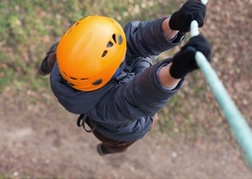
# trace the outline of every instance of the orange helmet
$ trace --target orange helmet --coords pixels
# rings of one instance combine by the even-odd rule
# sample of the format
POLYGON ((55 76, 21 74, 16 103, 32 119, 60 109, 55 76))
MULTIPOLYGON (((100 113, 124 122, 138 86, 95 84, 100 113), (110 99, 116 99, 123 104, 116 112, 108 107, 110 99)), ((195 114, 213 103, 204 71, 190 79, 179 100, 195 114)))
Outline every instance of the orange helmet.
POLYGON ((124 60, 126 51, 126 39, 125 34, 121 26, 114 20, 108 17, 100 16, 90 16, 81 19, 77 22, 64 34, 59 43, 56 52, 59 70, 63 78, 75 89, 83 91, 92 91, 103 87, 113 76, 124 60))

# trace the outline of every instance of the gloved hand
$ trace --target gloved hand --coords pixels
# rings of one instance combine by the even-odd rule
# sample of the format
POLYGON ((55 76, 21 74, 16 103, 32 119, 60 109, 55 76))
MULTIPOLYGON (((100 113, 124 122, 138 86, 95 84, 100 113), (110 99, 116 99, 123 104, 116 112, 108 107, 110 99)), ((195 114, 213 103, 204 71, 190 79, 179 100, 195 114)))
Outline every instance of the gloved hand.
POLYGON ((196 51, 200 51, 201 53, 205 55, 205 56, 210 63, 211 59, 211 49, 210 45, 206 39, 201 35, 197 35, 197 36, 192 37, 181 49, 178 53, 176 53, 172 60, 172 64, 170 68, 170 74, 173 78, 178 79, 185 77, 188 73, 194 71, 192 70, 198 69, 198 66, 196 62, 195 57, 196 51))
POLYGON ((190 31, 190 26, 192 21, 195 20, 198 22, 200 28, 201 27, 202 27, 204 23, 204 19, 206 12, 206 8, 204 4, 199 0, 188 0, 179 10, 172 14, 172 15, 170 18, 169 25, 172 30, 177 30, 180 32, 185 33, 190 31))

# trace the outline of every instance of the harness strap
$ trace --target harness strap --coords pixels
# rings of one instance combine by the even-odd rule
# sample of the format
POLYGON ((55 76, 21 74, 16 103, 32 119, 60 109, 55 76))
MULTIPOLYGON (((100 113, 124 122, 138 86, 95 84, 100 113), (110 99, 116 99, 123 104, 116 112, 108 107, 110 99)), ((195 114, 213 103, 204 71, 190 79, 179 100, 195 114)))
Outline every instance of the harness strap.
POLYGON ((79 127, 83 127, 83 128, 86 132, 90 133, 94 131, 96 127, 96 122, 95 125, 91 127, 89 128, 91 129, 87 129, 85 123, 86 123, 90 126, 90 123, 89 118, 87 114, 82 114, 78 117, 77 122, 77 126, 79 127))

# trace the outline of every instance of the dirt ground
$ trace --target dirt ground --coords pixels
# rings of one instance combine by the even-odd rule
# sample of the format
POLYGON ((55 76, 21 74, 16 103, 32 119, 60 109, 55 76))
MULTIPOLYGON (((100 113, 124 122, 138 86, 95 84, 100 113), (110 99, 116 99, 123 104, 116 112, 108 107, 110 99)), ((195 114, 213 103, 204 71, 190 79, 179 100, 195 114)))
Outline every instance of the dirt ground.
MULTIPOLYGON (((219 137, 192 142, 181 136, 175 139, 159 132, 157 128, 153 129, 146 137, 135 144, 125 153, 102 157, 97 154, 96 146, 99 142, 93 135, 85 132, 76 126, 76 116, 65 111, 56 101, 52 94, 45 91, 38 94, 28 90, 14 91, 10 88, 6 88, 0 95, 0 142, 0 178, 123 178, 142 178, 203 179, 252 179, 252 173, 248 168, 237 145, 232 141, 223 141, 223 138, 219 137), (9 96, 16 96, 15 99, 9 96)), ((222 49, 221 53, 213 56, 215 63, 213 64, 222 78, 230 93, 248 120, 252 120, 251 104, 252 100, 251 56, 251 31, 252 25, 251 18, 252 0, 237 1, 223 1, 213 0, 208 3, 209 12, 204 31, 206 36, 211 37, 214 50, 222 49), (229 62, 224 66, 217 65, 224 57, 229 62)))
MULTIPOLYGON (((99 156, 95 150, 96 146, 99 142, 94 138, 92 134, 88 134, 76 126, 76 116, 65 112, 58 104, 45 104, 42 102, 35 106, 24 101, 24 99, 30 97, 31 94, 27 94, 12 101, 0 96, 1 112, 0 128, 1 132, 0 139, 1 143, 0 148, 0 173, 4 174, 4 177, 17 178, 210 178, 247 179, 252 178, 252 174, 246 166, 237 147, 217 138, 213 141, 206 140, 195 143, 188 142, 182 137, 175 140, 170 138, 154 129, 142 140, 131 147, 126 153, 103 157, 99 156)), ((46 97, 54 99, 51 95, 46 97)))

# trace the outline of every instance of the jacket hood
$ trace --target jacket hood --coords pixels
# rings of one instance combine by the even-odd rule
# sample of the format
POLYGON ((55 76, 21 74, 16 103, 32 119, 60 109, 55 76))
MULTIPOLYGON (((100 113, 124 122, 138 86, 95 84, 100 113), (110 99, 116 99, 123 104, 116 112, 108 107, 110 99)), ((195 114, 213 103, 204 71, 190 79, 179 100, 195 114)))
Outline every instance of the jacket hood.
POLYGON ((102 88, 94 91, 88 92, 79 91, 70 87, 60 74, 57 63, 56 62, 52 70, 50 78, 51 89, 61 105, 67 110, 70 112, 77 114, 82 114, 86 113, 92 109, 99 102, 101 98, 109 92, 114 85, 113 86, 110 82, 102 88))

